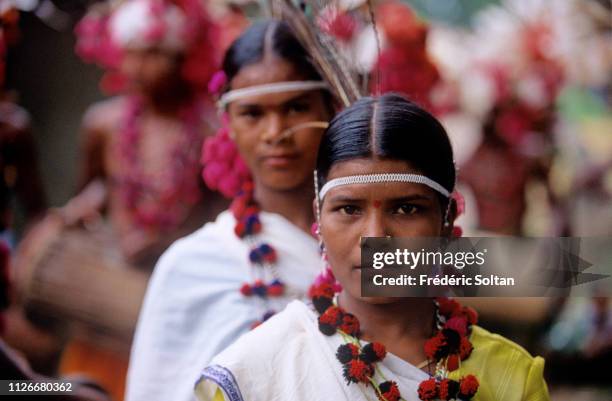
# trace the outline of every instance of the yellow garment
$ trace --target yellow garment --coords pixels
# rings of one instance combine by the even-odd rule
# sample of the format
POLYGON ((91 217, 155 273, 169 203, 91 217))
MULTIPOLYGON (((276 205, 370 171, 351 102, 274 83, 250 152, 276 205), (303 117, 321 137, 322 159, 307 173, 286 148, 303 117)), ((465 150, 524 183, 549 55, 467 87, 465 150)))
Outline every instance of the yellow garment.
POLYGON ((472 400, 477 401, 550 401, 546 383, 543 377, 544 359, 540 357, 533 357, 522 347, 499 335, 493 334, 478 326, 473 326, 470 338, 474 349, 470 357, 463 362, 458 370, 450 373, 449 378, 457 380, 466 375, 471 374, 475 375, 480 384, 477 393, 472 400))
MULTIPOLYGON (((546 383, 543 377, 544 359, 540 357, 533 357, 522 347, 499 335, 493 334, 478 326, 473 326, 470 338, 474 349, 469 358, 463 362, 458 370, 450 373, 449 378, 457 380, 466 375, 471 374, 476 376, 480 384, 473 401, 550 401, 546 383)), ((212 401, 225 401, 222 391, 218 388, 212 401)))
POLYGON ((213 401, 225 401, 222 391, 218 388, 217 389, 214 396, 213 401))

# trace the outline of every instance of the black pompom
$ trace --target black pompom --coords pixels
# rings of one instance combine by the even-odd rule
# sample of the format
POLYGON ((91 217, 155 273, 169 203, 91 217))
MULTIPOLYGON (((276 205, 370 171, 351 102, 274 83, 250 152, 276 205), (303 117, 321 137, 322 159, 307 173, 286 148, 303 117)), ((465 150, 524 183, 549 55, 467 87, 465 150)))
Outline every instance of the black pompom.
POLYGON ((379 358, 373 348, 372 343, 369 343, 362 347, 360 358, 361 359, 368 363, 373 363, 378 362, 379 358))
POLYGON ((324 335, 331 336, 335 334, 336 332, 336 328, 333 326, 329 324, 319 322, 319 329, 324 335))
POLYGON ((331 298, 325 297, 315 297, 311 299, 315 308, 319 314, 323 314, 327 308, 328 308, 333 305, 333 301, 331 298))
POLYGON ((454 380, 449 380, 448 383, 448 392, 451 397, 456 398, 458 393, 459 393, 460 387, 460 383, 454 380))
POLYGON ((340 346, 339 346, 337 350, 336 355, 337 359, 343 364, 345 364, 349 362, 356 357, 354 350, 355 350, 355 346, 350 344, 344 344, 340 346))
POLYGON ((459 352, 459 347, 461 343, 461 338, 459 334, 455 330, 449 329, 443 329, 442 332, 443 335, 446 340, 448 349, 448 353, 452 354, 459 352))

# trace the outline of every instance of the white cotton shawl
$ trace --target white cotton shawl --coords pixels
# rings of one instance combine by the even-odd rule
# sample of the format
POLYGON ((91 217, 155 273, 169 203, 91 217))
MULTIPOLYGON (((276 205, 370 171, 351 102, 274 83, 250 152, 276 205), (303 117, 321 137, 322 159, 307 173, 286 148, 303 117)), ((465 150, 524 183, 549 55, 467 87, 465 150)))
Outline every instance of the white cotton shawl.
MULTIPOLYGON (((208 365, 214 356, 236 340, 240 335, 249 331, 252 322, 261 317, 261 304, 253 297, 245 297, 239 293, 240 285, 249 280, 251 267, 248 261, 248 245, 234 234, 235 219, 227 210, 218 216, 216 221, 173 244, 159 260, 148 287, 139 319, 132 349, 127 384, 126 401, 185 401, 194 399, 193 388, 203 366, 208 365)), ((286 284, 305 293, 322 266, 316 240, 279 215, 267 213, 260 213, 263 230, 260 237, 275 248, 278 254, 277 273, 286 284)), ((291 299, 283 297, 275 300, 275 310, 280 311, 291 299)))
MULTIPOLYGON (((339 335, 325 336, 318 330, 317 317, 313 310, 303 302, 293 301, 282 313, 278 314, 256 329, 241 338, 216 357, 210 365, 203 370, 200 380, 196 385, 196 394, 201 401, 211 401, 218 387, 222 390, 226 401, 325 401, 332 400, 371 401, 377 400, 374 390, 361 384, 347 385, 342 375, 342 366, 335 356, 336 349, 344 342, 339 335)), ((417 391, 419 383, 429 377, 426 373, 396 356, 389 353, 378 366, 385 378, 397 382, 403 397, 406 401, 418 401, 417 391)))

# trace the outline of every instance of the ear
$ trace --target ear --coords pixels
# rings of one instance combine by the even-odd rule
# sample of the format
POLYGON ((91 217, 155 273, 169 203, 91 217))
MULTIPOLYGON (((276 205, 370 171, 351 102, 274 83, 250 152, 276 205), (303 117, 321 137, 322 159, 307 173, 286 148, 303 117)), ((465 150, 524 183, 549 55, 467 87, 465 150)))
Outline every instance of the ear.
POLYGON ((443 216, 441 237, 451 238, 454 224, 454 222, 457 216, 457 204, 455 199, 451 197, 449 200, 448 213, 446 217, 446 222, 443 216), (448 224, 444 223, 448 222, 448 224))

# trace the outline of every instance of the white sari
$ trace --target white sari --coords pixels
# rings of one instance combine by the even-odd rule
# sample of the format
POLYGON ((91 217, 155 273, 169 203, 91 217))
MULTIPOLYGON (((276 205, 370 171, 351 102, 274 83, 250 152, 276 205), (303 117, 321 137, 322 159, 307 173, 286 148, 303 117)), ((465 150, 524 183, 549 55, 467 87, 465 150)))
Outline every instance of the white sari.
MULTIPOLYGON (((159 260, 148 287, 134 338, 128 374, 126 401, 183 401, 195 399, 193 389, 202 367, 208 365, 214 356, 236 340, 240 335, 249 331, 252 323, 263 316, 267 305, 255 297, 245 297, 239 291, 240 286, 251 279, 251 266, 248 261, 249 246, 234 234, 235 221, 231 213, 227 211, 220 214, 216 221, 173 244, 159 260)), ((279 215, 262 212, 260 216, 263 231, 258 237, 275 248, 278 256, 276 267, 279 276, 288 287, 304 294, 322 267, 316 240, 279 215)), ((271 299, 267 306, 279 311, 296 296, 292 295, 271 299)))
MULTIPOLYGON (((285 310, 243 337, 216 357, 211 364, 203 370, 200 380, 196 385, 196 394, 201 401, 211 401, 217 390, 221 390, 226 401, 279 401, 283 400, 302 401, 346 400, 357 401, 377 401, 375 390, 362 384, 347 384, 342 374, 342 366, 335 356, 337 348, 344 342, 339 335, 325 336, 318 329, 317 316, 311 308, 299 301, 293 301, 285 310)), ((408 401, 418 401, 417 390, 420 382, 429 377, 426 373, 392 354, 387 354, 384 360, 376 365, 387 379, 397 382, 404 399, 408 401)))

